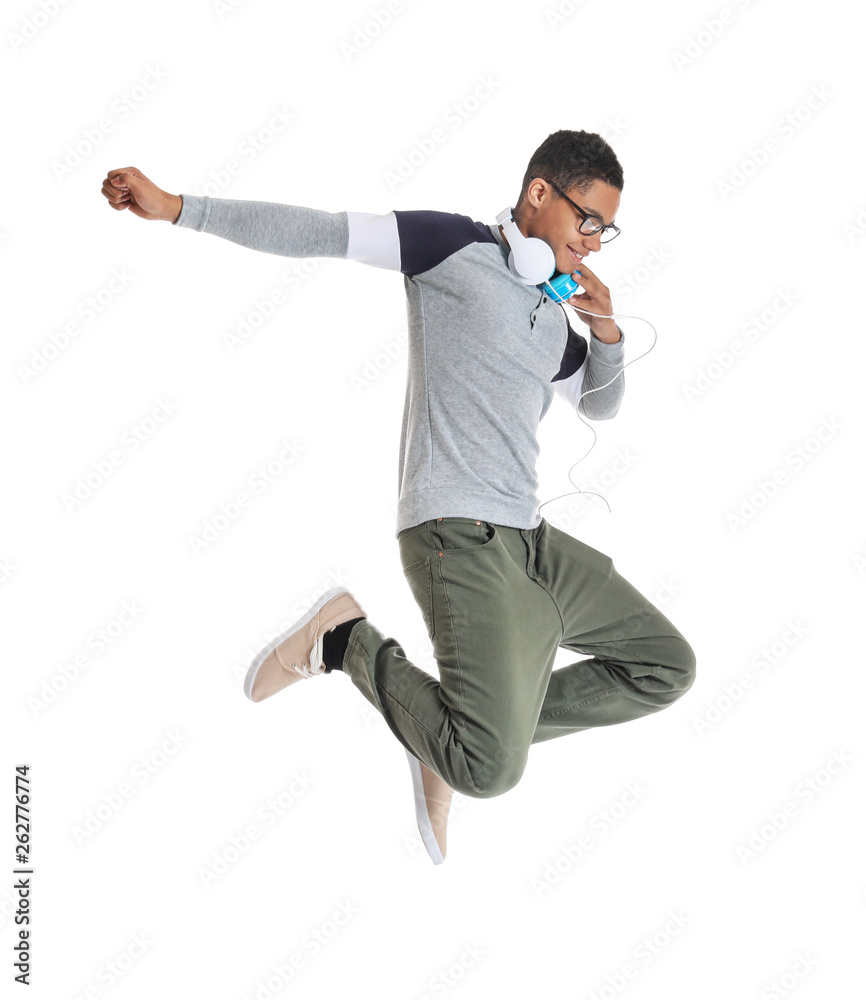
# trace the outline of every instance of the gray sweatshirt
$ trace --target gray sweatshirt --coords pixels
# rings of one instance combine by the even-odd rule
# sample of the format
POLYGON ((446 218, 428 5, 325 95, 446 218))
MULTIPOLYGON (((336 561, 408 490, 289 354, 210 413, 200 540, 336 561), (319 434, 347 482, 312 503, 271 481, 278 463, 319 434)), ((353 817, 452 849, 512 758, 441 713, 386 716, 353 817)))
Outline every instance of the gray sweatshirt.
POLYGON ((589 341, 570 327, 565 310, 535 286, 522 283, 507 267, 508 247, 496 225, 487 225, 462 215, 433 211, 396 211, 383 215, 348 212, 335 213, 278 203, 221 199, 183 194, 183 207, 175 225, 213 234, 254 250, 295 258, 326 257, 350 259, 403 273, 409 323, 407 383, 399 455, 397 532, 435 517, 462 516, 525 529, 539 525, 536 466, 538 426, 557 392, 591 419, 609 419, 617 413, 623 394, 624 376, 580 400, 581 393, 605 384, 623 370, 624 337, 609 345, 590 334, 589 341))

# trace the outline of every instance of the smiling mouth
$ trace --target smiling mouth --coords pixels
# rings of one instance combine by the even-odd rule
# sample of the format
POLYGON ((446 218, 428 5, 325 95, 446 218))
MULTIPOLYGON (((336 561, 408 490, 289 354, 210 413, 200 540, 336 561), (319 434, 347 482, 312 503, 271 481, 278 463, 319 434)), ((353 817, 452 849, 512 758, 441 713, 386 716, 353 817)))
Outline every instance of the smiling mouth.
POLYGON ((566 245, 569 252, 574 259, 578 261, 584 259, 585 255, 579 253, 570 246, 566 245))

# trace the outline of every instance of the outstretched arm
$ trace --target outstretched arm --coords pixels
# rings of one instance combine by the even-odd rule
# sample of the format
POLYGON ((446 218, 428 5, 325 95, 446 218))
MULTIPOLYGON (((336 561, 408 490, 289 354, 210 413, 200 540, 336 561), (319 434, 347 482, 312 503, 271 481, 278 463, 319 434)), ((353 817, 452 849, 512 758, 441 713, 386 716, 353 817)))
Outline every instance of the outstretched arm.
POLYGON ((383 215, 346 211, 330 213, 321 210, 270 202, 242 201, 183 195, 183 208, 174 224, 220 236, 255 250, 292 257, 342 257, 412 276, 435 266, 451 254, 473 242, 495 242, 485 226, 459 214, 433 211, 393 211, 383 215))
POLYGON ((135 167, 109 171, 101 190, 114 210, 127 209, 144 219, 169 221, 178 226, 216 235, 253 250, 292 257, 342 257, 413 276, 433 267, 463 247, 474 242, 496 243, 487 226, 459 214, 434 211, 394 211, 384 214, 345 211, 336 213, 280 203, 168 194, 157 187, 135 167))
POLYGON ((401 248, 395 213, 384 215, 347 212, 331 213, 316 209, 271 202, 223 199, 188 194, 174 195, 162 190, 135 167, 109 171, 101 190, 112 208, 119 211, 127 209, 139 217, 151 221, 167 221, 178 226, 212 234, 257 251, 292 257, 338 257, 354 259, 380 267, 401 270, 401 248))

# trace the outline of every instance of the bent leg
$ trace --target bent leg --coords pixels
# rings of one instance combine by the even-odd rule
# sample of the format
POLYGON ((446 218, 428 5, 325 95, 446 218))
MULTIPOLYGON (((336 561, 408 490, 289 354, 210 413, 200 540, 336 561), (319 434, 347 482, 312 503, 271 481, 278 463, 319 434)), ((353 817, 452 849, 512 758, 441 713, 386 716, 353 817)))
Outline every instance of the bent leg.
POLYGON ((591 656, 552 672, 532 743, 537 743, 576 731, 628 721, 660 710, 677 700, 692 686, 695 676, 695 652, 671 622, 615 570, 611 558, 544 522, 535 532, 536 550, 532 573, 550 595, 562 618, 563 636, 560 646, 591 656))
POLYGON ((366 620, 353 628, 343 663, 344 672, 379 711, 400 742, 455 789, 470 797, 492 797, 513 788, 523 772, 562 633, 559 615, 546 593, 527 576, 527 533, 462 517, 430 521, 400 535, 401 558, 406 578, 425 619, 440 674, 439 681, 410 662, 401 646, 366 620))

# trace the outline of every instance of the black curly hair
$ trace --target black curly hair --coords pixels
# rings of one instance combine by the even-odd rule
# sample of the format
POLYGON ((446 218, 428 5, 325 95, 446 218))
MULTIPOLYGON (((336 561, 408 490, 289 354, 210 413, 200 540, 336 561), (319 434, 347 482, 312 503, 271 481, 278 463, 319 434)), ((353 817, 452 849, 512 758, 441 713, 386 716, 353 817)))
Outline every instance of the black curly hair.
MULTIPOLYGON (((549 135, 532 155, 525 173, 517 205, 521 203, 532 180, 538 176, 567 192, 574 186, 582 193, 596 180, 601 180, 622 191, 624 182, 622 168, 612 148, 599 134, 583 131, 561 130, 549 135)), ((554 197, 560 197, 554 190, 554 197)))

